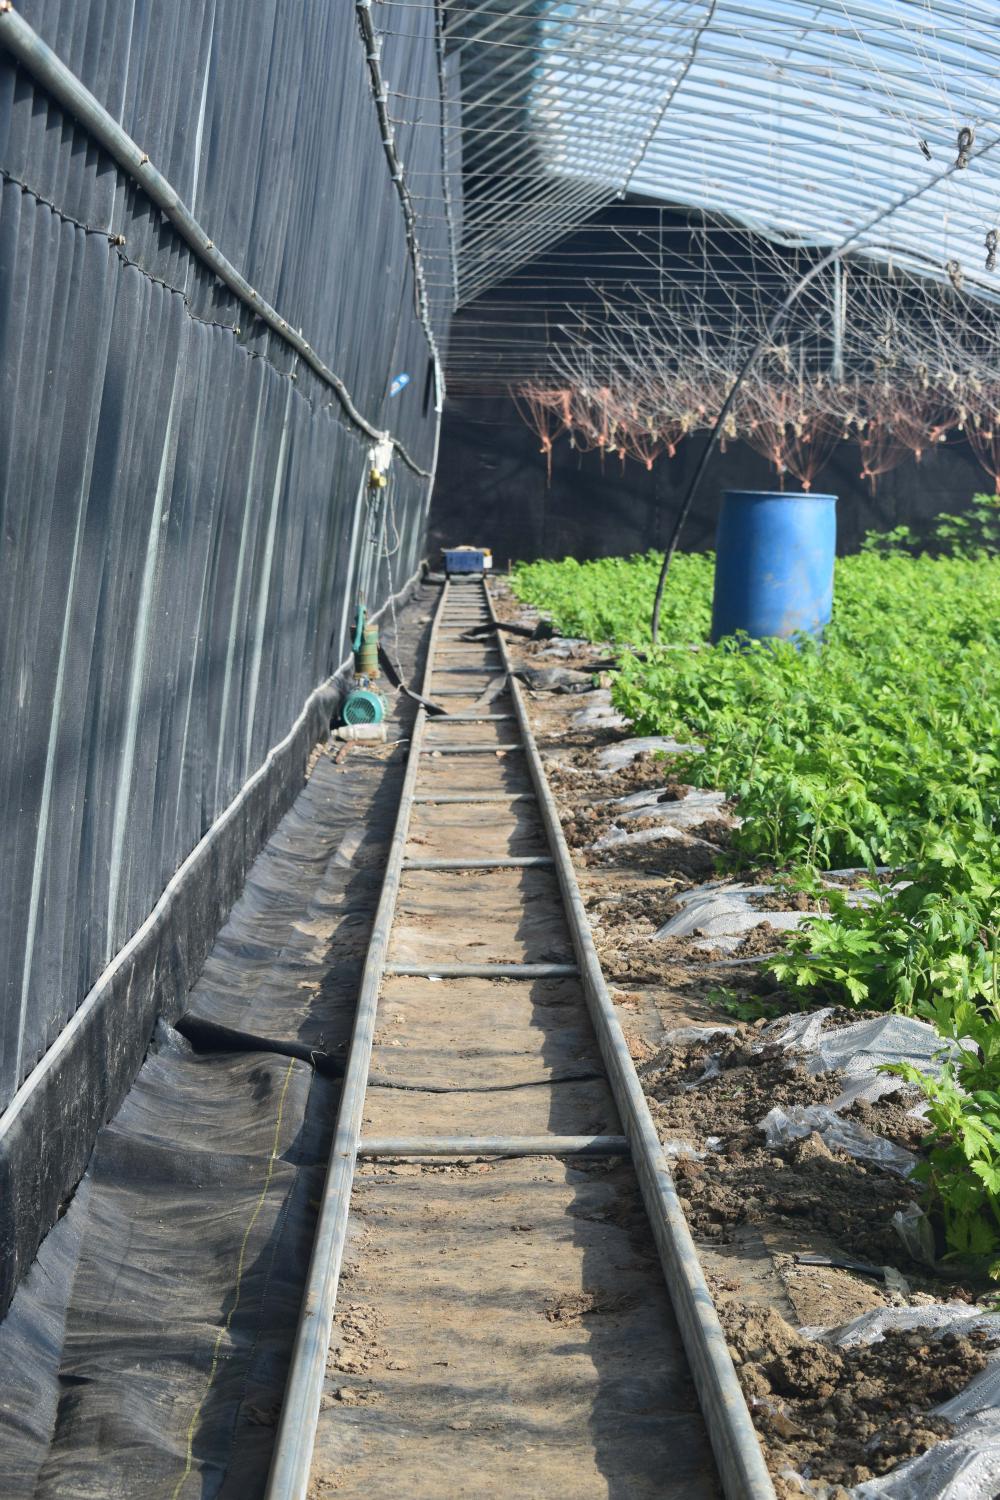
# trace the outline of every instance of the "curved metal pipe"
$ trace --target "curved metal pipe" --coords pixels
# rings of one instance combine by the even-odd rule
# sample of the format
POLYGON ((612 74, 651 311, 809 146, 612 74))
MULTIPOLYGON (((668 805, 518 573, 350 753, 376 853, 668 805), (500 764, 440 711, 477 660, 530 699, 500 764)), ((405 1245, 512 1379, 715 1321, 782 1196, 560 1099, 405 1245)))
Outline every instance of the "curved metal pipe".
MULTIPOLYGON (((785 316, 801 294, 821 272, 838 262, 857 241, 895 213, 958 170, 956 162, 918 187, 902 196, 854 230, 804 274, 772 314, 758 340, 751 348, 717 416, 682 503, 666 550, 655 593, 651 624, 652 644, 658 644, 661 607, 667 575, 678 544, 680 535, 727 417, 744 382, 762 352, 772 341, 785 316)), ((1000 144, 999 136, 986 143, 970 155, 970 160, 983 156, 1000 144)))

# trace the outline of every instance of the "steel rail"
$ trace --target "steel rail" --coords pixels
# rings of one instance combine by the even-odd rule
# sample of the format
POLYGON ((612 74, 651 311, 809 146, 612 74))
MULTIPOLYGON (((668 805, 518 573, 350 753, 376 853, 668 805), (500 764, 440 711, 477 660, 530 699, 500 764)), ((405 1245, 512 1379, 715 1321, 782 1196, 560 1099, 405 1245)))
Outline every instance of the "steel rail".
MULTIPOLYGON (((775 1492, 674 1182, 602 971, 568 847, 533 734, 521 685, 509 674, 509 686, 523 736, 526 759, 555 862, 588 1007, 611 1088, 630 1144, 632 1159, 655 1240, 727 1500, 775 1500, 775 1492)), ((510 674, 510 660, 502 631, 497 635, 510 674)), ((492 597, 485 587, 491 615, 496 620, 492 597)))
MULTIPOLYGON (((184 203, 176 189, 151 162, 147 154, 7 0, 0 0, 0 44, 88 133, 131 179, 136 182, 195 254, 254 315, 294 349, 314 373, 332 389, 348 419, 373 441, 389 441, 404 463, 418 476, 432 480, 433 472, 420 466, 398 439, 372 425, 356 407, 344 381, 327 366, 309 343, 276 311, 216 247, 213 240, 184 203)), ((431 335, 431 348, 437 361, 436 346, 431 335)))
MULTIPOLYGON (((350 1043, 337 1118, 286 1388, 265 1493, 266 1500, 305 1500, 307 1491, 348 1221, 380 993, 399 888, 427 712, 418 705, 412 730, 403 786, 377 910, 373 924, 350 1043)), ((450 589, 445 581, 431 629, 423 678, 423 693, 429 691, 436 637, 450 589)))

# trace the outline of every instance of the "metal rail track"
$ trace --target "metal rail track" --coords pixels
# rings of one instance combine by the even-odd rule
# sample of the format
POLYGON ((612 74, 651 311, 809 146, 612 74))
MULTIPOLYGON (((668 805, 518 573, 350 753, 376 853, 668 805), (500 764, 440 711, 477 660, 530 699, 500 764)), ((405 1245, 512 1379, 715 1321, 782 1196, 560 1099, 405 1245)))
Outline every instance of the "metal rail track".
MULTIPOLYGON (((435 722, 443 736, 451 722, 475 723, 501 719, 516 723, 520 738, 481 746, 457 745, 427 734, 429 723, 423 706, 416 712, 401 797, 367 955, 314 1244, 266 1491, 267 1500, 304 1500, 307 1492, 357 1159, 379 1155, 429 1158, 462 1155, 631 1156, 727 1500, 774 1500, 774 1491, 687 1223, 598 960, 571 859, 529 721, 523 690, 514 678, 503 634, 497 629, 487 654, 500 658, 474 666, 434 666, 444 628, 466 629, 470 625, 497 624, 492 599, 484 582, 445 583, 431 629, 422 695, 435 696, 434 679, 459 672, 491 681, 502 671, 512 712, 466 710, 435 722), (362 1123, 380 991, 386 976, 481 978, 578 977, 625 1136, 439 1136, 362 1138, 362 1123), (388 962, 390 937, 402 875, 409 870, 514 869, 540 866, 554 869, 573 942, 576 964, 438 964, 432 967, 388 962), (549 855, 436 860, 406 857, 411 811, 415 804, 522 800, 536 800, 549 844, 549 855), (531 777, 532 793, 417 791, 426 756, 457 753, 492 755, 500 765, 509 753, 523 755, 531 777)), ((460 694, 474 700, 482 687, 469 685, 460 694)))

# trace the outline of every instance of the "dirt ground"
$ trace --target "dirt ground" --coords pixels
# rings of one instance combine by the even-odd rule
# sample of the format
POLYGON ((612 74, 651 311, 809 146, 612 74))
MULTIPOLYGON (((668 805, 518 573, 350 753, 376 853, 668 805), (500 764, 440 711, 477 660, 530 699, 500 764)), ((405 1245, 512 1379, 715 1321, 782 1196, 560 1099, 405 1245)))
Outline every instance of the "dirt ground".
MULTIPOLYGON (((775 911, 822 909, 822 901, 763 894, 752 900, 762 919, 726 954, 693 936, 656 939, 655 932, 677 911, 676 898, 706 880, 725 878, 733 809, 723 806, 717 820, 686 830, 692 836, 595 850, 592 846, 615 828, 639 828, 612 799, 660 787, 665 800, 683 800, 688 791, 665 759, 644 753, 620 771, 602 770, 598 754, 628 730, 575 720, 591 694, 532 692, 529 705, 600 954, 662 1140, 667 1143, 680 1193, 780 1496, 800 1494, 788 1471, 808 1476, 816 1494, 839 1500, 851 1485, 885 1472, 949 1435, 949 1425, 929 1409, 962 1389, 986 1362, 983 1343, 973 1339, 928 1340, 923 1333, 896 1334, 863 1349, 840 1350, 797 1332, 800 1327, 836 1327, 871 1309, 951 1298, 972 1301, 984 1288, 945 1280, 909 1258, 891 1220, 915 1201, 919 1190, 907 1178, 829 1148, 817 1133, 773 1150, 758 1125, 772 1107, 829 1103, 841 1093, 845 1079, 836 1072, 811 1075, 762 1038, 766 1020, 799 1008, 757 961, 787 940, 767 919, 775 911), (691 1026, 733 1028, 706 1038, 670 1034, 691 1026)), ((925 1126, 909 1113, 916 1099, 901 1091, 845 1112, 845 1117, 918 1153, 925 1126)), ((514 642, 514 659, 545 666, 547 644, 514 642)), ((608 647, 580 648, 563 664, 582 671, 608 647)), ((773 883, 775 871, 764 866, 738 874, 742 883, 773 883)), ((845 1011, 828 1022, 837 1026, 860 1018, 845 1011)), ((519 607, 509 598, 500 611, 513 618, 519 607)))

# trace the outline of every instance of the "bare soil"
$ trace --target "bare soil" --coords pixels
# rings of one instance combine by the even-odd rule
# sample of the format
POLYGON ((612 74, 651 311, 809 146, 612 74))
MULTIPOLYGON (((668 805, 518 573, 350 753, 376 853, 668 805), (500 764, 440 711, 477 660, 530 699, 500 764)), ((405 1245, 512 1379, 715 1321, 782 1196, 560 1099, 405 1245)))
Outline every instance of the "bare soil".
POLYGON ((809 1229, 817 1229, 847 1254, 881 1265, 902 1260, 901 1244, 891 1225, 891 1215, 916 1200, 917 1188, 897 1175, 829 1150, 816 1134, 776 1151, 766 1145, 758 1124, 773 1107, 829 1103, 843 1090, 844 1076, 836 1071, 811 1076, 801 1067, 792 1065, 777 1046, 753 1050, 755 1027, 741 1027, 733 1038, 716 1038, 716 1043, 670 1049, 640 1071, 661 1136, 704 1143, 709 1136, 718 1144, 701 1160, 683 1156, 675 1165, 675 1177, 694 1234, 707 1240, 730 1241, 741 1226, 780 1228, 802 1234, 804 1250, 809 1229))
MULTIPOLYGON (((986 1336, 928 1338, 923 1331, 892 1332, 875 1344, 841 1350, 802 1336, 772 1309, 741 1308, 731 1302, 722 1308, 723 1325, 758 1430, 766 1441, 770 1464, 776 1476, 789 1469, 834 1486, 830 1500, 846 1499, 846 1488, 885 1474, 905 1459, 917 1456, 952 1432, 951 1423, 929 1411, 965 1385, 986 1366, 986 1336)), ((779 1496, 802 1494, 778 1477, 776 1484, 779 1496)))

